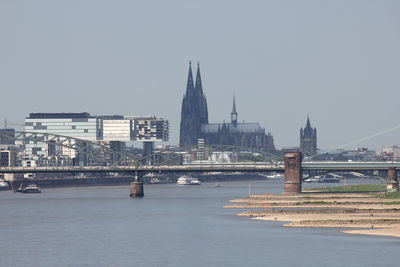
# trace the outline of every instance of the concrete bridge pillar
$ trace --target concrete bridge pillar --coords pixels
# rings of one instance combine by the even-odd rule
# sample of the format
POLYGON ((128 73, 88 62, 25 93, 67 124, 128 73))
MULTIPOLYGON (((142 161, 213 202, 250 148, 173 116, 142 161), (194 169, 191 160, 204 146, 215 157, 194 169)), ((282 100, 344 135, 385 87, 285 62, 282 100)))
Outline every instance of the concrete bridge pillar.
POLYGON ((302 172, 301 168, 302 158, 302 153, 300 152, 285 152, 284 157, 284 167, 285 165, 284 173, 285 177, 284 192, 288 194, 294 194, 301 193, 301 180, 302 172))
POLYGON ((399 190, 399 183, 397 177, 397 171, 396 167, 391 167, 388 169, 387 178, 387 192, 398 192, 399 190))
POLYGON ((136 171, 135 176, 135 178, 133 182, 131 183, 130 188, 130 197, 134 198, 139 197, 144 197, 143 178, 142 180, 136 171))

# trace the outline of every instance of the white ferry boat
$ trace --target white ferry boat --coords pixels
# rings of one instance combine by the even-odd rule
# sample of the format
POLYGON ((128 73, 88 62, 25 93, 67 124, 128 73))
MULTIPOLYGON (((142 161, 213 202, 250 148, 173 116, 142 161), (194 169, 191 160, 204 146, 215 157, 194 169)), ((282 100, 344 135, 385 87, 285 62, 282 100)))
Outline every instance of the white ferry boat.
POLYGON ((180 177, 179 177, 177 181, 177 185, 201 185, 201 182, 196 178, 195 178, 188 176, 184 175, 180 177))

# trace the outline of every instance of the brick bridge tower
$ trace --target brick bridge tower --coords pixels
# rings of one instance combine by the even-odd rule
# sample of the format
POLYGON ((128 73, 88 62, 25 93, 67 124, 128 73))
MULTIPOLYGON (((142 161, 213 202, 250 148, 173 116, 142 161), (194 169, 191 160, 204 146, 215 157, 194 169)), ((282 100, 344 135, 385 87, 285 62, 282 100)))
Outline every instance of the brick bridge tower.
POLYGON ((301 193, 301 181, 302 171, 301 167, 302 159, 302 153, 299 151, 295 151, 291 152, 285 152, 284 157, 284 173, 285 179, 284 188, 284 192, 288 194, 294 194, 301 193))
POLYGON ((388 169, 387 178, 388 176, 387 185, 387 191, 390 192, 398 192, 399 190, 399 185, 397 175, 397 168, 395 167, 391 167, 388 169))

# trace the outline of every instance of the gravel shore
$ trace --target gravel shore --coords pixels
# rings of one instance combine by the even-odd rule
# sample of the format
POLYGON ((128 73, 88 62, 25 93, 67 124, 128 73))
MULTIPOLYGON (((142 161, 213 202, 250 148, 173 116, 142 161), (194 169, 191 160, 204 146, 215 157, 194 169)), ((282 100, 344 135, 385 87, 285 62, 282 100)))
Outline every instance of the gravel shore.
POLYGON ((396 199, 386 199, 375 197, 365 193, 303 193, 295 195, 271 194, 253 195, 247 198, 235 199, 230 201, 231 204, 223 208, 230 208, 251 209, 251 210, 240 212, 238 216, 248 216, 258 220, 279 221, 286 222, 285 227, 324 227, 347 228, 365 228, 363 229, 350 229, 341 231, 345 233, 355 234, 378 235, 400 237, 400 202, 396 199))

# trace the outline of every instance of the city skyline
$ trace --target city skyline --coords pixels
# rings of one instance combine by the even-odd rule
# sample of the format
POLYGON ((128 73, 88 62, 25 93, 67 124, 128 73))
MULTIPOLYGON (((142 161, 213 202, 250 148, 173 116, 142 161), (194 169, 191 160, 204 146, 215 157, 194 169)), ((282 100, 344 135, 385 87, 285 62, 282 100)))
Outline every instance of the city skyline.
MULTIPOLYGON (((0 64, 2 101, 0 119, 7 118, 11 128, 13 123, 22 124, 25 117, 32 112, 88 112, 96 114, 120 114, 153 115, 170 120, 171 144, 178 144, 181 100, 185 90, 188 61, 201 62, 204 93, 207 97, 210 122, 229 121, 233 94, 240 114, 239 121, 256 121, 273 133, 276 147, 299 146, 298 132, 309 115, 313 125, 318 128, 318 148, 332 149, 398 126, 398 113, 400 54, 398 49, 400 42, 398 11, 400 4, 395 1, 337 1, 333 3, 316 3, 311 1, 276 3, 267 1, 244 4, 234 1, 187 3, 181 1, 141 3, 97 1, 75 2, 43 2, 28 4, 21 1, 0 2, 0 31, 4 41, 0 45, 2 60, 0 64)), ((366 147, 379 150, 382 145, 400 144, 400 131, 397 127, 393 131, 359 143, 351 144, 345 148, 366 147)))

